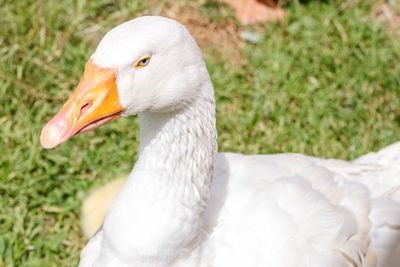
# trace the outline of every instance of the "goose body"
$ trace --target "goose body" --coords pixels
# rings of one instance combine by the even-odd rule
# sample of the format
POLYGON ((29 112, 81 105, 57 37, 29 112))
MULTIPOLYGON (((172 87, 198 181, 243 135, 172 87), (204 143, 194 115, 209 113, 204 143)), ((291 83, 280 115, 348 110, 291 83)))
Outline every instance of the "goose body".
POLYGON ((230 153, 217 153, 214 91, 199 48, 187 30, 175 21, 160 17, 141 17, 118 26, 106 34, 89 61, 77 90, 62 109, 42 130, 41 141, 43 146, 49 148, 56 146, 74 135, 120 116, 139 114, 140 136, 139 157, 131 173, 110 208, 103 225, 91 239, 81 254, 80 266, 118 266, 203 267, 266 266, 349 267, 360 266, 397 267, 400 261, 400 143, 394 144, 378 152, 366 155, 352 162, 317 158, 296 154, 258 155, 245 155, 230 153))

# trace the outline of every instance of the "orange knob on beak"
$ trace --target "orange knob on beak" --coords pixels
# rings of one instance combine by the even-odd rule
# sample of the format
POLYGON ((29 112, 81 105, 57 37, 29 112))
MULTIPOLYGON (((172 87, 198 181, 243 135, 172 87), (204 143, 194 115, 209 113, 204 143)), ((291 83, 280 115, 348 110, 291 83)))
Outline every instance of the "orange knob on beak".
POLYGON ((116 74, 114 70, 106 68, 101 68, 95 65, 90 59, 86 64, 83 76, 75 91, 70 97, 59 112, 44 126, 41 132, 40 141, 43 147, 48 149, 53 148, 71 138, 79 133, 95 128, 119 117, 121 113, 124 109, 119 100, 116 82, 116 74))

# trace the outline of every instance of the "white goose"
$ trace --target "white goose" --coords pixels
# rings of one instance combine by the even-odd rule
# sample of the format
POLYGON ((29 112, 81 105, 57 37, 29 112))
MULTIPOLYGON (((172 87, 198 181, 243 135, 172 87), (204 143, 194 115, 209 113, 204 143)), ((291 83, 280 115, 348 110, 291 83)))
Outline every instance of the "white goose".
POLYGON ((227 153, 217 153, 214 92, 200 49, 185 27, 170 19, 150 16, 140 18, 121 24, 107 33, 86 65, 85 71, 77 89, 60 111, 41 131, 41 144, 47 148, 52 148, 81 132, 94 128, 120 116, 139 115, 141 135, 139 158, 121 191, 113 203, 102 227, 89 242, 81 255, 80 266, 183 266, 232 267, 236 266, 271 267, 311 266, 316 267, 363 266, 400 267, 400 142, 375 153, 369 154, 355 161, 329 160, 294 154, 264 155, 246 155, 227 153))

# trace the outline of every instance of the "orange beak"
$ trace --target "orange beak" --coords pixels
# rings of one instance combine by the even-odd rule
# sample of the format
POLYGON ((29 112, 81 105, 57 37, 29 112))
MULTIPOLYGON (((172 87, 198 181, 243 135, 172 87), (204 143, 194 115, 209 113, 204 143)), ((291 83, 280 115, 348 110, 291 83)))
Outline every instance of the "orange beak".
POLYGON ((40 141, 43 147, 48 149, 53 148, 71 138, 79 133, 84 132, 102 125, 119 117, 121 113, 124 109, 119 100, 116 83, 116 74, 114 70, 106 68, 101 68, 95 65, 90 59, 86 64, 83 76, 75 91, 70 97, 59 112, 44 126, 41 132, 40 141))

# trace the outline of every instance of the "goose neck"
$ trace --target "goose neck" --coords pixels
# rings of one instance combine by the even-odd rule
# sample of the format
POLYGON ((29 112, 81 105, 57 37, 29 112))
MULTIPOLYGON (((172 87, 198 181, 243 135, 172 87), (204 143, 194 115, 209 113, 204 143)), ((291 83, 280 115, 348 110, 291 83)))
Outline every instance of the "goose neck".
POLYGON ((141 142, 139 148, 139 159, 135 167, 134 172, 143 173, 152 173, 151 178, 155 183, 171 190, 167 193, 172 194, 180 201, 182 205, 189 206, 199 211, 203 211, 208 198, 209 191, 213 170, 213 164, 217 149, 216 140, 215 117, 215 108, 213 98, 208 98, 205 96, 200 96, 191 103, 181 109, 165 113, 145 113, 140 115, 141 142))

